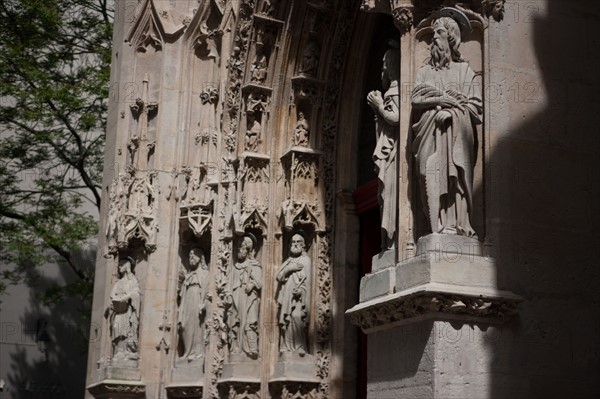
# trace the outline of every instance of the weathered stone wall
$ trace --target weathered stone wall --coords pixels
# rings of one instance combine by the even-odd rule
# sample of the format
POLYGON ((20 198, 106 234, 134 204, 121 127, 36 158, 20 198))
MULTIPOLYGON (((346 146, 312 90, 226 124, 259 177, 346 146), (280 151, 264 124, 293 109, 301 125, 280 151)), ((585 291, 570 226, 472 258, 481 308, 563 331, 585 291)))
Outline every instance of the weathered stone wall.
MULTIPOLYGON (((357 332, 343 312, 358 302, 358 222, 351 193, 357 186, 357 170, 373 165, 356 165, 361 121, 373 118, 363 111, 367 64, 382 62, 367 56, 380 28, 374 15, 359 12, 359 1, 131 1, 118 2, 113 58, 100 248, 97 264, 92 326, 103 326, 91 332, 87 383, 93 396, 117 397, 119 393, 149 397, 312 397, 351 398, 355 396, 357 332), (123 276, 118 271, 119 258, 134 257, 134 275, 141 291, 140 308, 128 308, 139 319, 134 355, 125 362, 115 362, 112 289, 123 276), (182 284, 188 284, 202 292, 203 355, 190 358, 181 331, 182 284), (278 296, 294 278, 301 290, 292 295, 301 329, 292 333, 282 321, 278 296), (196 273, 188 254, 193 247, 202 249, 209 277, 196 273), (295 257, 289 250, 300 233, 307 253, 295 257), (257 313, 237 297, 260 298, 257 313), (291 263, 302 266, 300 271, 282 271, 291 263), (254 287, 237 273, 259 280, 254 287), (250 318, 238 318, 240 306, 250 318), (258 355, 251 347, 258 335, 258 355), (258 323, 243 324, 258 314, 258 323)), ((599 114, 597 40, 593 30, 600 17, 592 2, 541 1, 466 1, 476 28, 474 38, 464 44, 463 53, 482 83, 484 107, 474 185, 474 226, 496 271, 485 293, 512 292, 522 297, 517 315, 504 324, 492 326, 475 318, 425 320, 412 325, 372 330, 369 339, 369 397, 474 397, 591 396, 598 391, 600 321, 594 292, 600 280, 589 248, 597 237, 598 168, 594 165, 599 145, 595 116, 599 114), (486 5, 504 5, 503 16, 486 5)), ((416 238, 423 228, 410 212, 410 155, 403 143, 398 212, 398 262, 415 255, 416 238)), ((415 73, 427 57, 428 29, 412 26, 401 11, 395 16, 398 30, 420 32, 414 43, 401 38, 401 87, 413 87, 415 73)), ((504 305, 499 298, 496 302, 467 302, 474 312, 500 314, 504 305)), ((409 127, 410 92, 401 95, 400 138, 409 127)), ((415 2, 415 25, 440 2, 415 2)), ((406 308, 390 308, 377 323, 407 314, 406 308)), ((388 1, 363 1, 384 14, 392 11, 388 1)), ((451 296, 436 298, 444 312, 458 304, 451 296)), ((407 287, 388 282, 381 296, 407 287)))

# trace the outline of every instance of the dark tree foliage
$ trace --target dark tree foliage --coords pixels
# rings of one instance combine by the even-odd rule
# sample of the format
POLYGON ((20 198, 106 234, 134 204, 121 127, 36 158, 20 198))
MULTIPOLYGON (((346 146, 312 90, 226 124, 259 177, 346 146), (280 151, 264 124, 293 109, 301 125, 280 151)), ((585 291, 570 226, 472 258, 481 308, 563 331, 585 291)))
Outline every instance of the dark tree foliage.
POLYGON ((4 265, 0 274, 0 296, 8 285, 24 281, 33 284, 36 268, 52 261, 69 268, 76 277, 71 285, 50 287, 41 297, 47 303, 56 303, 70 295, 89 301, 92 293, 93 271, 80 264, 77 254, 97 233, 97 218, 101 197, 101 174, 104 149, 113 17, 113 2, 106 0, 0 0, 0 262, 4 265))

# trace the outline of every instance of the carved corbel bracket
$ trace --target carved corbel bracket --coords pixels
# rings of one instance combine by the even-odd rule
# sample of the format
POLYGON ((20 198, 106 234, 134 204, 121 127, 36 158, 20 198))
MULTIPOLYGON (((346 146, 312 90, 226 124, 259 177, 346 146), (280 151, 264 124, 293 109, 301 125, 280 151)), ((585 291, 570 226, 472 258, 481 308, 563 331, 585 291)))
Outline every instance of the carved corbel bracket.
POLYGON ((260 381, 240 381, 233 379, 227 379, 218 381, 218 388, 220 397, 231 399, 260 399, 260 381))
POLYGON ((356 306, 346 312, 351 322, 359 327, 366 333, 374 332, 379 330, 413 321, 418 321, 426 319, 462 319, 476 322, 499 323, 507 322, 509 318, 517 313, 517 305, 522 300, 515 298, 495 297, 480 295, 479 296, 442 292, 422 292, 404 296, 400 294, 376 299, 356 306))
POLYGON ((146 390, 145 384, 138 382, 115 380, 104 380, 92 385, 88 386, 87 389, 93 397, 97 399, 112 398, 128 398, 137 397, 144 398, 146 390))
POLYGON ((202 384, 194 383, 196 384, 185 384, 187 385, 179 384, 173 384, 166 386, 167 396, 169 399, 174 398, 180 398, 201 399, 203 392, 203 388, 202 384))
POLYGON ((300 381, 291 379, 287 380, 282 378, 282 379, 273 380, 269 382, 269 390, 273 398, 290 399, 315 399, 319 398, 318 387, 319 389, 319 383, 314 381, 300 381))

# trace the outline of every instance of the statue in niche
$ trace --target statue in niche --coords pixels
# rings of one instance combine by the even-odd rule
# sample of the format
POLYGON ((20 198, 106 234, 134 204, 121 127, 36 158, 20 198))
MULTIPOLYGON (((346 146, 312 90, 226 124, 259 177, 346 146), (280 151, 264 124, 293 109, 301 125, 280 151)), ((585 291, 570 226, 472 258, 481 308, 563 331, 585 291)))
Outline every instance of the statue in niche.
POLYGON ((276 279, 279 285, 279 291, 277 297, 277 302, 279 309, 278 321, 280 330, 280 352, 295 352, 303 357, 307 352, 307 330, 309 318, 310 296, 310 286, 311 260, 306 251, 304 237, 299 234, 294 234, 291 239, 289 258, 283 263, 277 274, 276 279))
POLYGON ((279 1, 280 0, 264 0, 262 4, 261 12, 267 15, 272 15, 274 12, 276 8, 279 1))
POLYGON ((262 283, 262 269, 260 264, 255 260, 254 255, 256 244, 256 238, 248 232, 240 243, 237 258, 232 274, 231 295, 227 318, 227 322, 230 333, 230 353, 237 353, 243 352, 252 359, 257 359, 259 352, 259 317, 262 283))
POLYGON ((267 71, 268 63, 266 55, 261 51, 257 50, 256 58, 251 67, 251 81, 261 84, 265 82, 267 75, 267 71))
POLYGON ((205 331, 206 305, 209 298, 208 289, 209 273, 203 250, 196 247, 190 250, 189 255, 189 267, 186 272, 181 283, 179 294, 180 299, 177 317, 177 328, 179 336, 183 349, 180 359, 186 360, 190 362, 204 357, 205 351, 205 331))
POLYGON ((375 111, 375 117, 377 140, 376 147, 373 154, 373 159, 379 183, 378 192, 378 200, 381 216, 381 245, 383 250, 395 247, 398 182, 397 151, 399 132, 399 83, 400 54, 397 42, 389 41, 392 46, 384 55, 381 75, 382 85, 386 91, 383 95, 379 90, 371 91, 367 96, 368 105, 375 111))
POLYGON ((261 125, 256 116, 253 112, 248 112, 247 127, 245 141, 245 151, 256 151, 261 141, 261 125))
POLYGON ((118 274, 119 278, 113 287, 110 294, 110 304, 106 309, 105 314, 109 319, 110 331, 110 335, 112 343, 112 361, 117 363, 127 361, 136 361, 139 359, 138 348, 138 338, 140 314, 141 296, 138 280, 133 272, 136 263, 130 256, 120 259, 118 267, 118 274))
POLYGON ((304 50, 303 56, 299 70, 300 74, 311 76, 315 76, 317 72, 320 54, 320 49, 318 45, 315 41, 310 41, 304 50))
POLYGON ((474 81, 475 75, 468 63, 464 61, 459 51, 459 47, 466 34, 471 31, 469 20, 461 11, 448 7, 439 11, 439 16, 432 24, 434 34, 430 49, 431 57, 429 64, 419 70, 416 79, 416 85, 412 93, 413 125, 414 140, 412 144, 418 178, 422 206, 429 221, 432 233, 453 234, 476 238, 476 234, 471 225, 473 185, 473 170, 476 159, 477 138, 475 125, 481 123, 482 103, 479 89, 474 81))
POLYGON ((300 112, 298 118, 295 128, 294 133, 294 145, 299 146, 307 147, 309 144, 309 124, 305 117, 303 112, 300 112))

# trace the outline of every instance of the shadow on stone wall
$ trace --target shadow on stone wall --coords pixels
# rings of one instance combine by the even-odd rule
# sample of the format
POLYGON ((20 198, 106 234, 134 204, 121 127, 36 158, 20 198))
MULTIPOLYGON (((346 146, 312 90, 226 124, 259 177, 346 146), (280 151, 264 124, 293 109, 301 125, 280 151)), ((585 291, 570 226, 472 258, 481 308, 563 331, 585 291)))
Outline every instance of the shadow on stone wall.
MULTIPOLYGON (((600 11, 594 1, 570 2, 562 0, 548 0, 547 10, 531 13, 533 38, 520 37, 526 51, 528 41, 532 40, 541 79, 536 80, 540 95, 526 99, 526 91, 516 98, 522 102, 536 102, 512 105, 508 116, 514 121, 524 119, 522 124, 512 122, 510 132, 496 132, 504 139, 491 148, 491 164, 498 167, 491 182, 492 206, 488 209, 491 233, 499 240, 492 244, 504 252, 497 254, 499 288, 512 291, 524 297, 517 318, 495 331, 483 331, 491 338, 488 343, 493 358, 491 374, 491 396, 496 398, 515 397, 537 398, 596 397, 600 392, 600 343, 600 314, 597 292, 600 281, 600 269, 595 258, 595 246, 598 241, 600 170, 597 164, 600 154, 600 77, 599 42, 596 30, 600 23, 600 11), (532 107, 540 110, 531 115, 532 107)), ((513 16, 508 9, 503 23, 510 31, 513 16)), ((525 12, 524 6, 544 3, 511 2, 525 12)))
MULTIPOLYGON (((2 397, 16 399, 69 399, 82 397, 85 390, 85 384, 89 327, 89 314, 91 310, 91 297, 89 302, 74 298, 70 298, 58 305, 45 306, 40 300, 38 293, 57 284, 73 281, 73 274, 67 265, 58 265, 56 276, 39 275, 35 285, 29 291, 29 302, 24 313, 19 318, 21 329, 27 336, 22 338, 30 345, 16 345, 10 355, 9 368, 7 375, 5 392, 2 397)), ((79 264, 86 268, 94 268, 96 253, 95 248, 79 254, 76 258, 79 264)), ((44 265, 46 269, 54 265, 44 265)))

